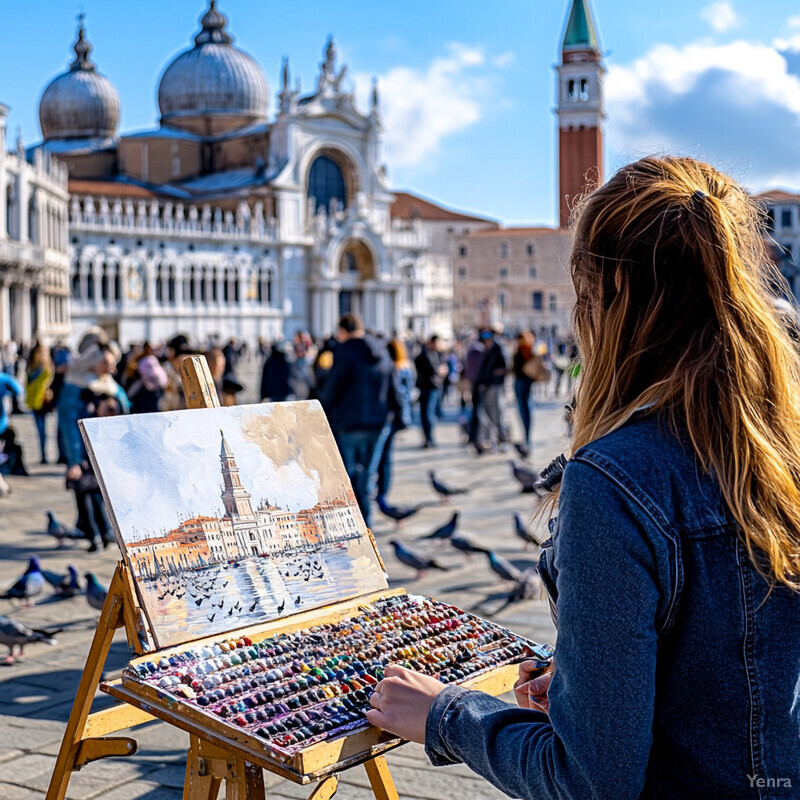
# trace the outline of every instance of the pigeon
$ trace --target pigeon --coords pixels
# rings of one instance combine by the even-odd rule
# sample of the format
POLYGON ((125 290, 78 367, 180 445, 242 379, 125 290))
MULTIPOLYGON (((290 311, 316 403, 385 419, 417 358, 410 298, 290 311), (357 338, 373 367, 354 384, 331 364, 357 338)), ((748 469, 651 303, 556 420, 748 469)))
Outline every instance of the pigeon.
POLYGON ((385 515, 395 520, 399 528, 402 521, 412 516, 418 512, 422 506, 419 505, 414 507, 390 506, 385 500, 383 496, 379 496, 377 500, 380 511, 385 515))
POLYGON ((538 479, 538 474, 533 470, 527 467, 516 464, 516 462, 510 461, 514 478, 522 485, 522 493, 536 493, 535 485, 538 479))
POLYGON ((65 538, 73 540, 86 538, 83 533, 73 528, 69 528, 58 521, 52 511, 47 511, 46 514, 48 518, 47 533, 57 539, 59 548, 63 547, 65 538))
POLYGON ((534 599, 538 598, 541 594, 538 580, 538 568, 535 566, 524 571, 521 575, 508 595, 506 601, 494 614, 496 614, 505 609, 508 605, 525 600, 534 599))
POLYGON ((102 610, 104 606, 107 594, 107 590, 100 584, 95 575, 91 572, 85 573, 86 585, 86 595, 88 604, 93 608, 97 610, 102 610))
POLYGON ((467 539, 461 537, 453 536, 448 540, 453 547, 469 556, 473 553, 487 553, 486 549, 477 546, 467 539))
POLYGON ((278 615, 282 614, 284 610, 286 601, 284 597, 284 600, 278 605, 277 610, 278 615))
POLYGON ((0 595, 0 599, 16 599, 23 600, 23 605, 34 605, 30 599, 41 592, 45 581, 44 577, 40 569, 39 563, 37 558, 33 556, 30 560, 27 568, 25 572, 13 586, 2 595, 0 595))
POLYGON ((497 555, 490 549, 487 553, 489 560, 490 566, 494 573, 504 580, 511 581, 518 581, 523 573, 507 560, 497 555))
POLYGON ((207 616, 208 620, 211 622, 213 622, 216 615, 216 612, 212 613, 214 614, 208 615, 207 616))
POLYGON ((428 473, 431 484, 433 488, 440 496, 443 503, 447 503, 450 496, 461 494, 465 494, 469 492, 469 488, 455 488, 446 485, 437 480, 433 471, 429 471, 428 473))
POLYGON ((258 604, 258 600, 255 600, 249 608, 249 613, 253 613, 255 609, 258 604))
POLYGON ((440 565, 435 561, 406 548, 402 543, 397 540, 390 540, 389 544, 393 546, 396 558, 405 565, 417 570, 417 574, 416 579, 419 579, 430 568, 446 571, 446 567, 440 565))
POLYGON ((67 574, 63 575, 46 570, 42 570, 42 574, 44 578, 54 589, 57 594, 64 597, 72 597, 82 591, 79 582, 78 572, 74 566, 69 565, 67 574))
POLYGON ((4 645, 9 648, 9 653, 3 663, 14 664, 14 646, 20 646, 19 658, 24 655, 24 645, 40 641, 50 645, 56 644, 53 634, 59 631, 51 632, 33 629, 23 623, 0 614, 0 644, 4 645))
POLYGON ((430 534, 418 538, 423 539, 437 539, 441 540, 450 538, 455 532, 457 525, 459 516, 459 512, 455 512, 449 521, 444 525, 440 527, 430 534))
POLYGON ((517 536, 525 542, 525 546, 524 549, 527 550, 530 543, 538 545, 538 540, 529 531, 527 526, 523 522, 519 514, 514 514, 514 529, 517 536))

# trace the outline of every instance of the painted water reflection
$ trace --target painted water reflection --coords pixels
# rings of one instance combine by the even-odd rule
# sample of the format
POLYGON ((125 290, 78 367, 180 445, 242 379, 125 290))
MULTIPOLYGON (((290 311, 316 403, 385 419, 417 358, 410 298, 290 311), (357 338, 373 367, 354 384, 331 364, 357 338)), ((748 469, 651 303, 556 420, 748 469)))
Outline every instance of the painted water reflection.
POLYGON ((139 578, 138 586, 143 604, 155 613, 154 624, 157 628, 159 647, 266 621, 382 589, 386 586, 384 577, 373 569, 374 550, 369 539, 359 538, 337 544, 305 549, 267 558, 256 556, 230 564, 211 566, 158 578, 139 578))

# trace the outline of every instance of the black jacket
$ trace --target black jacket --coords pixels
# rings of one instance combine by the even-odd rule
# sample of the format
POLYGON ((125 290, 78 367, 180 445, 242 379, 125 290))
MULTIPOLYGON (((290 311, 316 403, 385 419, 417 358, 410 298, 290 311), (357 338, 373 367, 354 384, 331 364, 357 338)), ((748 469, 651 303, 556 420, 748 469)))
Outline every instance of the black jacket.
POLYGON ((440 388, 442 384, 442 380, 437 370, 442 363, 441 355, 436 351, 423 347, 419 354, 415 357, 416 381, 416 387, 423 391, 431 391, 429 390, 440 388))
POLYGON ((484 356, 476 383, 479 386, 503 385, 508 369, 508 364, 504 348, 498 340, 494 339, 488 348, 484 356))
POLYGON ((362 338, 353 338, 336 346, 333 364, 319 397, 333 430, 346 432, 369 430, 380 430, 386 423, 390 414, 396 412, 399 408, 393 365, 385 345, 367 333, 362 338))

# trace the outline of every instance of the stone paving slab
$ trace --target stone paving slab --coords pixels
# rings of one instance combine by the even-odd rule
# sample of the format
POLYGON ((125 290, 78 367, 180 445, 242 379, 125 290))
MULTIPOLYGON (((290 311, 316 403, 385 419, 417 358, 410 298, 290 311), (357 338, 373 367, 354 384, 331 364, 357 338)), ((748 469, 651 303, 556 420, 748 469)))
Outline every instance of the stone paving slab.
MULTIPOLYGON (((544 598, 509 606, 496 614, 509 587, 494 576, 482 555, 469 559, 453 549, 417 540, 446 522, 456 509, 461 513, 458 533, 491 547, 522 569, 535 564, 537 554, 533 548, 526 552, 512 530, 514 512, 530 518, 535 510, 530 495, 522 495, 511 475, 509 452, 476 456, 461 445, 460 427, 454 420, 438 426, 436 450, 421 450, 422 436, 418 429, 403 430, 396 439, 392 502, 401 505, 428 504, 399 530, 393 521, 376 514, 372 526, 390 576, 390 584, 445 600, 488 617, 534 640, 555 642, 555 633, 544 598), (414 572, 395 561, 389 539, 396 538, 438 559, 448 571, 432 571, 416 581, 414 572), (470 493, 441 505, 427 482, 430 468, 445 482, 470 488, 470 493)), ((0 612, 21 620, 34 627, 61 628, 55 646, 31 645, 24 661, 0 669, 0 697, 4 698, 0 718, 0 800, 42 800, 98 617, 81 595, 66 600, 52 597, 47 587, 33 608, 16 608, 9 601, 0 601, 0 612)), ((13 495, 0 499, 0 591, 11 585, 24 570, 28 557, 38 555, 44 568, 64 572, 73 563, 81 575, 90 570, 107 586, 119 556, 116 546, 90 555, 84 542, 71 542, 61 549, 44 532, 47 509, 68 525, 75 519, 73 497, 64 490, 63 468, 30 464, 31 478, 9 477, 13 495)), ((178 800, 181 796, 188 735, 163 723, 155 722, 116 735, 132 735, 140 745, 135 756, 92 763, 73 775, 68 796, 77 800, 178 800)), ((462 765, 433 769, 420 746, 406 745, 387 756, 402 797, 411 800, 479 800, 504 796, 462 765)), ((535 457, 530 466, 542 466, 566 447, 559 400, 538 408, 533 436, 535 457)), ((360 800, 372 797, 364 769, 359 767, 343 773, 337 800, 360 800)), ((267 773, 268 798, 307 798, 313 787, 298 786, 267 773)), ((116 675, 132 656, 121 633, 116 637, 104 676, 116 675)), ((39 451, 31 418, 13 416, 12 421, 29 456, 39 451)), ((97 695, 95 709, 112 702, 106 695, 97 695)), ((515 431, 516 414, 510 407, 509 416, 515 431)), ((541 521, 536 529, 541 538, 545 532, 541 521)))

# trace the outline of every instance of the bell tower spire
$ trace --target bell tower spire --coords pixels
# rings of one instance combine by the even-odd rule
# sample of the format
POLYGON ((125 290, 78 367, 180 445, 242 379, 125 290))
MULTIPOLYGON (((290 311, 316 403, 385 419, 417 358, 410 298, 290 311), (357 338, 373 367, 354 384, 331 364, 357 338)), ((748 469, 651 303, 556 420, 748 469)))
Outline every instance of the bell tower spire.
POLYGON ((603 101, 603 78, 605 74, 600 43, 589 0, 570 0, 570 9, 562 42, 560 63, 556 68, 558 79, 558 92, 556 112, 558 122, 559 162, 559 183, 558 198, 560 227, 567 227, 572 206, 577 198, 601 182, 603 178, 603 124, 605 117, 603 101))

